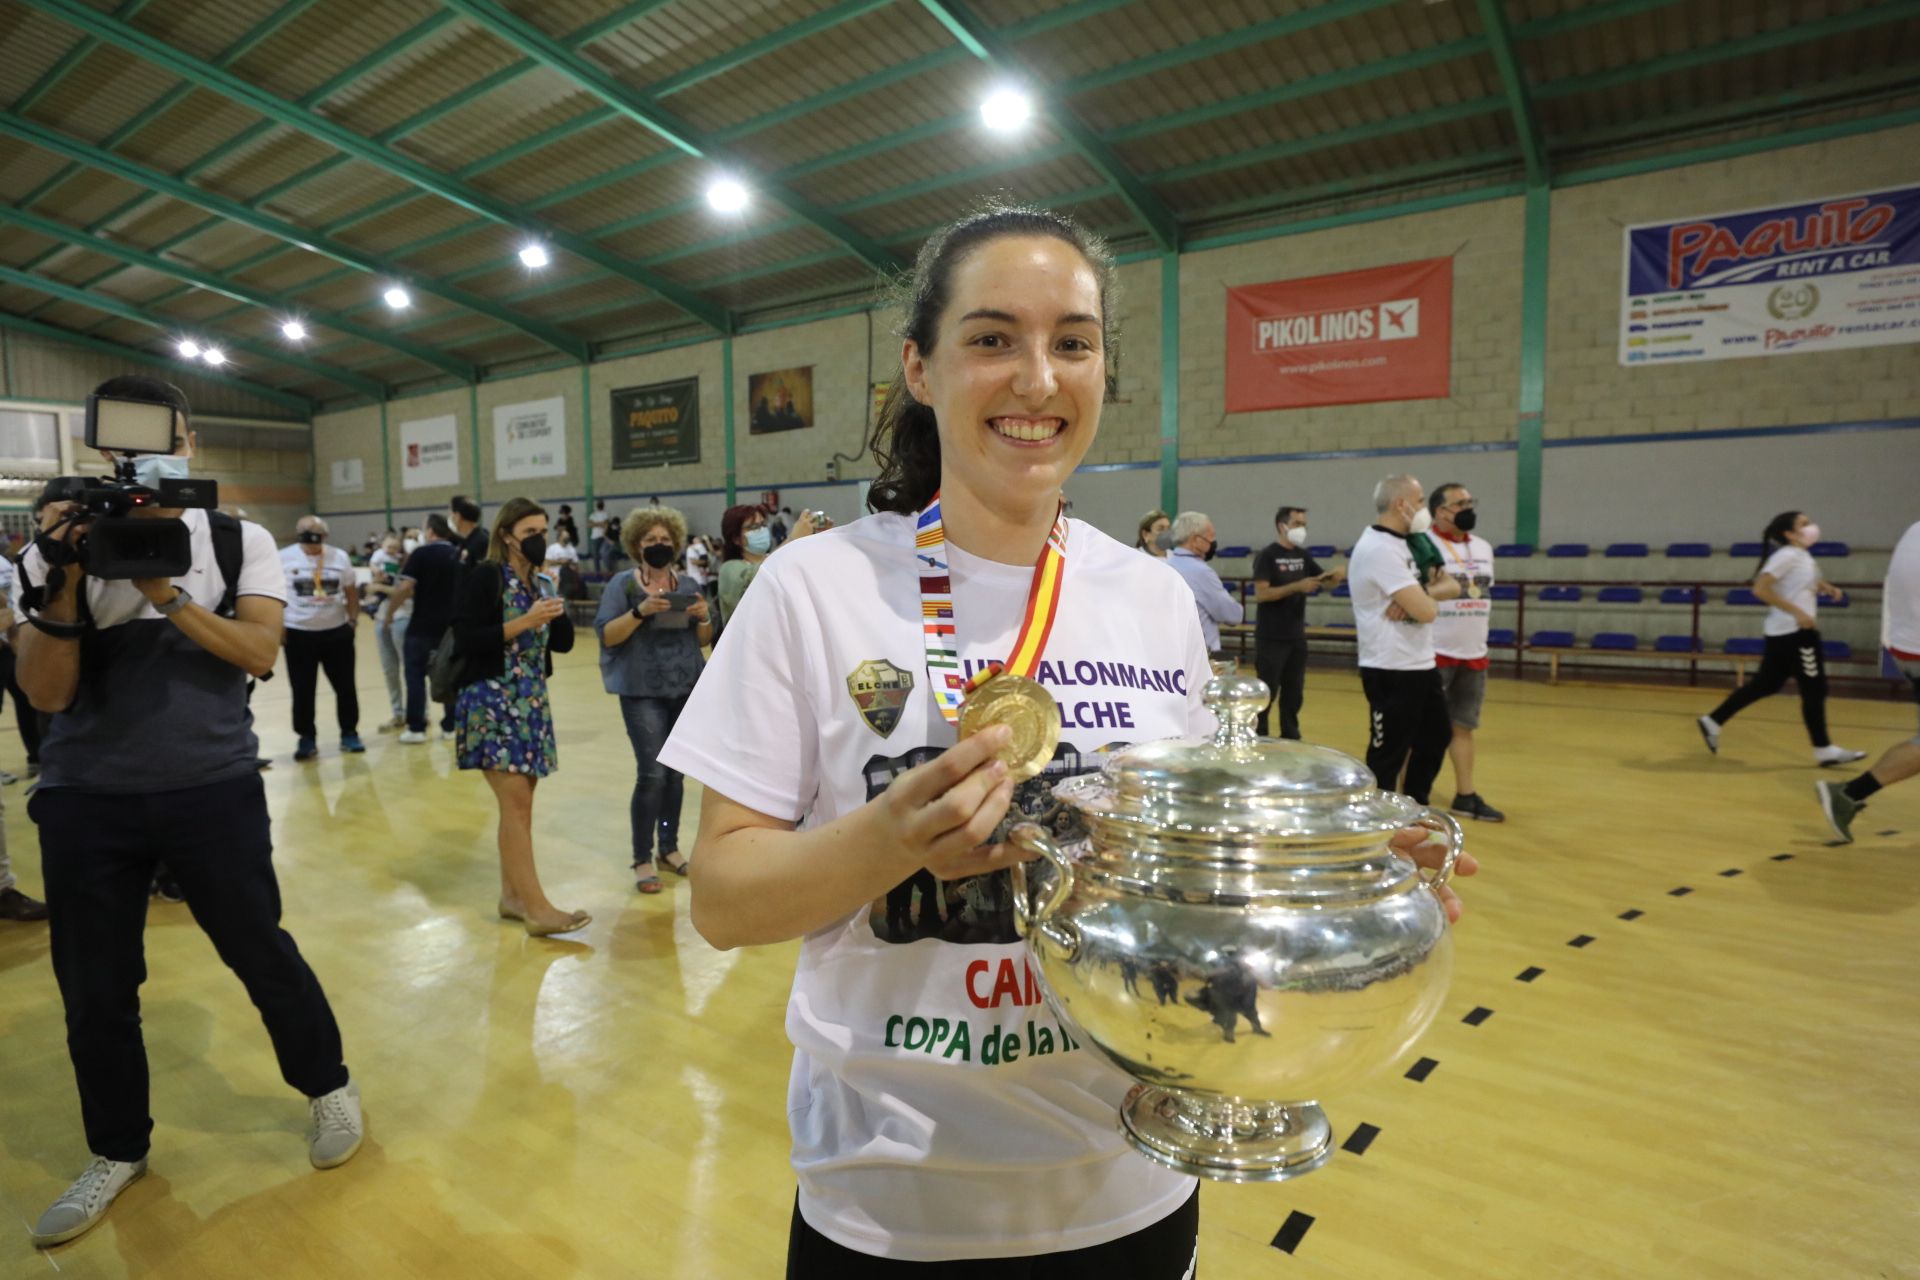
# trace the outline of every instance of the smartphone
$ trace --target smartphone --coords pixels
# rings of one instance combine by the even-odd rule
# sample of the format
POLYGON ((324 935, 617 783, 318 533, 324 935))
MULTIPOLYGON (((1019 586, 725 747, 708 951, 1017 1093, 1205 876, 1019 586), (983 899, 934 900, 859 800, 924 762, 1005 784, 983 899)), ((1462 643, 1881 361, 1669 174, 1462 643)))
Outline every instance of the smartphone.
POLYGON ((651 625, 662 628, 678 629, 692 626, 692 620, 687 611, 693 603, 702 598, 698 592, 686 591, 668 592, 658 598, 667 600, 670 606, 667 611, 651 615, 651 625))

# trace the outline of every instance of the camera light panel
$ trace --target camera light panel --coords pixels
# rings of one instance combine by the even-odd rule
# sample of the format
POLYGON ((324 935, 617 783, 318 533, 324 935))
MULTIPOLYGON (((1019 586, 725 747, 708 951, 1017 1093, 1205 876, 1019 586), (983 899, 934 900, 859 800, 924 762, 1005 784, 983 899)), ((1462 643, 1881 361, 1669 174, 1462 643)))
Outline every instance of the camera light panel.
POLYGON ((93 395, 88 401, 87 442, 90 447, 123 453, 168 454, 173 452, 176 433, 176 411, 171 405, 93 395))

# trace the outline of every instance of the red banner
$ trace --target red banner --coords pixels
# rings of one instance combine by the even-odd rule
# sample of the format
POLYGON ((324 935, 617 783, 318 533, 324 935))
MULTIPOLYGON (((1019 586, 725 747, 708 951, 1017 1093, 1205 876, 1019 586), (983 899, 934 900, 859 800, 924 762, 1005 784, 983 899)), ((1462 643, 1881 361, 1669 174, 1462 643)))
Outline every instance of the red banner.
POLYGON ((1227 309, 1226 408, 1230 412, 1446 397, 1450 394, 1452 258, 1439 258, 1371 269, 1229 289, 1227 309))

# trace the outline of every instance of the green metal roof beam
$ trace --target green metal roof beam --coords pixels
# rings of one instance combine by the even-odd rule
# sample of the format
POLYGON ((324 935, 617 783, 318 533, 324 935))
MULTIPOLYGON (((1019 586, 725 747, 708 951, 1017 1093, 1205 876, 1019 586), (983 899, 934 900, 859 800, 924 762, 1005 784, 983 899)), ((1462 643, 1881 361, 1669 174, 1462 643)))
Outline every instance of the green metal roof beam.
MULTIPOLYGON (((529 23, 488 0, 442 0, 449 6, 591 91, 626 116, 692 156, 727 166, 730 158, 716 153, 712 144, 646 94, 630 88, 529 23)), ((764 181, 758 188, 764 197, 815 223, 824 232, 878 268, 892 270, 904 265, 885 247, 794 193, 764 181)), ((751 174, 751 167, 737 166, 744 177, 751 174)), ((28 0, 32 3, 46 3, 50 0, 28 0)))
MULTIPOLYGON (((1117 188, 1125 202, 1162 250, 1177 252, 1181 232, 1173 214, 1163 201, 1092 128, 1079 119, 1062 101, 1048 101, 1048 96, 1040 87, 1044 82, 1021 61, 1001 36, 976 17, 957 0, 920 0, 922 7, 957 37, 974 55, 996 70, 1013 72, 1027 80, 1051 126, 1068 139, 1081 157, 1117 188)), ((1335 0, 1336 4, 1372 6, 1394 0, 1335 0)))
POLYGON ((1223 53, 1230 52, 1400 3, 1402 0, 1327 0, 1327 2, 1273 19, 1199 41, 1187 43, 1151 56, 1071 79, 1057 87, 1062 96, 1077 94, 1223 53))
POLYGON ((1570 134, 1558 140, 1562 151, 1575 152, 1618 144, 1641 145, 1671 141, 1680 131, 1755 124, 1784 115, 1789 116, 1811 109, 1827 109, 1861 104, 1889 93, 1911 92, 1916 77, 1912 67, 1898 66, 1765 95, 1570 134))
MULTIPOLYGON (((23 113, 29 110, 51 91, 83 60, 100 46, 101 42, 91 38, 83 38, 11 105, 11 109, 23 113)), ((120 20, 130 19, 153 0, 127 0, 114 11, 112 16, 120 20)))
POLYGON ((1508 103, 1504 95, 1495 95, 1413 113, 1391 116, 1385 119, 1345 129, 1319 133, 1154 172, 1148 177, 1157 184, 1179 182, 1297 155, 1506 110, 1508 103))
MULTIPOLYGON (((838 206, 839 212, 852 213, 893 203, 953 186, 966 184, 1001 173, 1012 167, 1005 161, 996 160, 966 169, 946 171, 913 183, 880 191, 838 206)), ((1062 142, 1021 154, 1020 163, 1026 165, 1045 163, 1072 155, 1077 150, 1071 143, 1062 142)))
POLYGON ((1683 166, 1706 163, 1916 124, 1920 124, 1920 107, 1717 144, 1695 149, 1562 173, 1555 178, 1555 187, 1573 186, 1645 174, 1683 166))
POLYGON ((1380 171, 1355 178, 1341 179, 1305 187, 1297 187, 1206 207, 1191 214, 1189 220, 1195 223, 1212 222, 1239 216, 1270 212, 1279 213, 1347 196, 1383 193, 1426 183, 1435 179, 1464 179, 1482 176, 1488 170, 1503 166, 1517 166, 1521 159, 1512 147, 1502 148, 1380 171))
MULTIPOLYGON (((169 336, 182 332, 182 323, 175 318, 154 314, 103 293, 87 291, 43 276, 35 275, 0 265, 0 281, 58 296, 64 300, 150 326, 169 336)), ((221 338, 229 346, 264 359, 303 369, 332 382, 384 398, 388 390, 385 384, 363 378, 347 370, 225 333, 221 338)))
POLYGON ((1547 156, 1543 137, 1534 112, 1524 71, 1517 57, 1514 38, 1503 7, 1506 0, 1476 0, 1480 20, 1507 99, 1517 139, 1525 161, 1528 183, 1535 185, 1546 183, 1548 176, 1547 156))
MULTIPOLYGON (((89 337, 0 311, 0 325, 41 339, 74 345, 125 360, 162 367, 178 375, 181 363, 134 347, 89 337)), ((306 397, 209 368, 191 370, 193 376, 227 385, 296 410, 310 422, 315 403, 306 397)))
POLYGON ((284 222, 99 149, 7 111, 0 111, 0 132, 69 158, 82 161, 130 183, 148 186, 227 219, 378 276, 410 285, 420 291, 511 325, 578 359, 587 346, 578 336, 509 311, 487 300, 415 275, 388 260, 376 258, 314 232, 284 222))
MULTIPOLYGON (((234 299, 244 308, 255 307, 271 313, 284 310, 283 304, 271 296, 232 284, 208 273, 117 242, 88 236, 82 231, 29 212, 0 206, 0 221, 9 222, 33 232, 115 258, 127 265, 138 266, 185 281, 188 285, 234 299)), ((400 340, 332 313, 309 311, 304 314, 308 320, 390 348, 471 382, 477 374, 474 366, 426 346, 400 340)), ((197 324, 212 324, 230 313, 225 312, 197 324)), ((145 304, 150 311, 159 304, 158 299, 145 304)), ((81 285, 82 292, 92 286, 81 285)))
POLYGON ((768 35, 744 43, 727 53, 680 72, 648 87, 649 94, 657 99, 679 92, 736 68, 766 54, 889 6, 893 0, 842 0, 842 2, 802 20, 785 26, 768 35))
MULTIPOLYGON (((271 117, 280 120, 466 209, 539 236, 556 246, 653 291, 721 333, 730 330, 731 318, 721 309, 662 276, 633 267, 580 236, 555 227, 542 226, 464 182, 441 173, 391 147, 360 136, 329 119, 273 95, 239 77, 188 56, 145 33, 114 22, 76 0, 22 0, 28 4, 271 117)), ((466 11, 475 0, 450 0, 452 7, 466 11)))

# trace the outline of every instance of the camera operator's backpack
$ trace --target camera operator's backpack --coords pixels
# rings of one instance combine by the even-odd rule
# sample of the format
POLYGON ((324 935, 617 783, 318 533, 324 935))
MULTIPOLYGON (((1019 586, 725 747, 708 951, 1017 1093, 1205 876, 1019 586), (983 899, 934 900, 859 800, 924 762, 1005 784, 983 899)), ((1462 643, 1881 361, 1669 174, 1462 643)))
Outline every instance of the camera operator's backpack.
POLYGON ((218 510, 208 512, 210 534, 217 566, 223 579, 224 592, 216 612, 223 617, 235 617, 235 605, 244 558, 243 534, 241 522, 237 517, 218 510))

